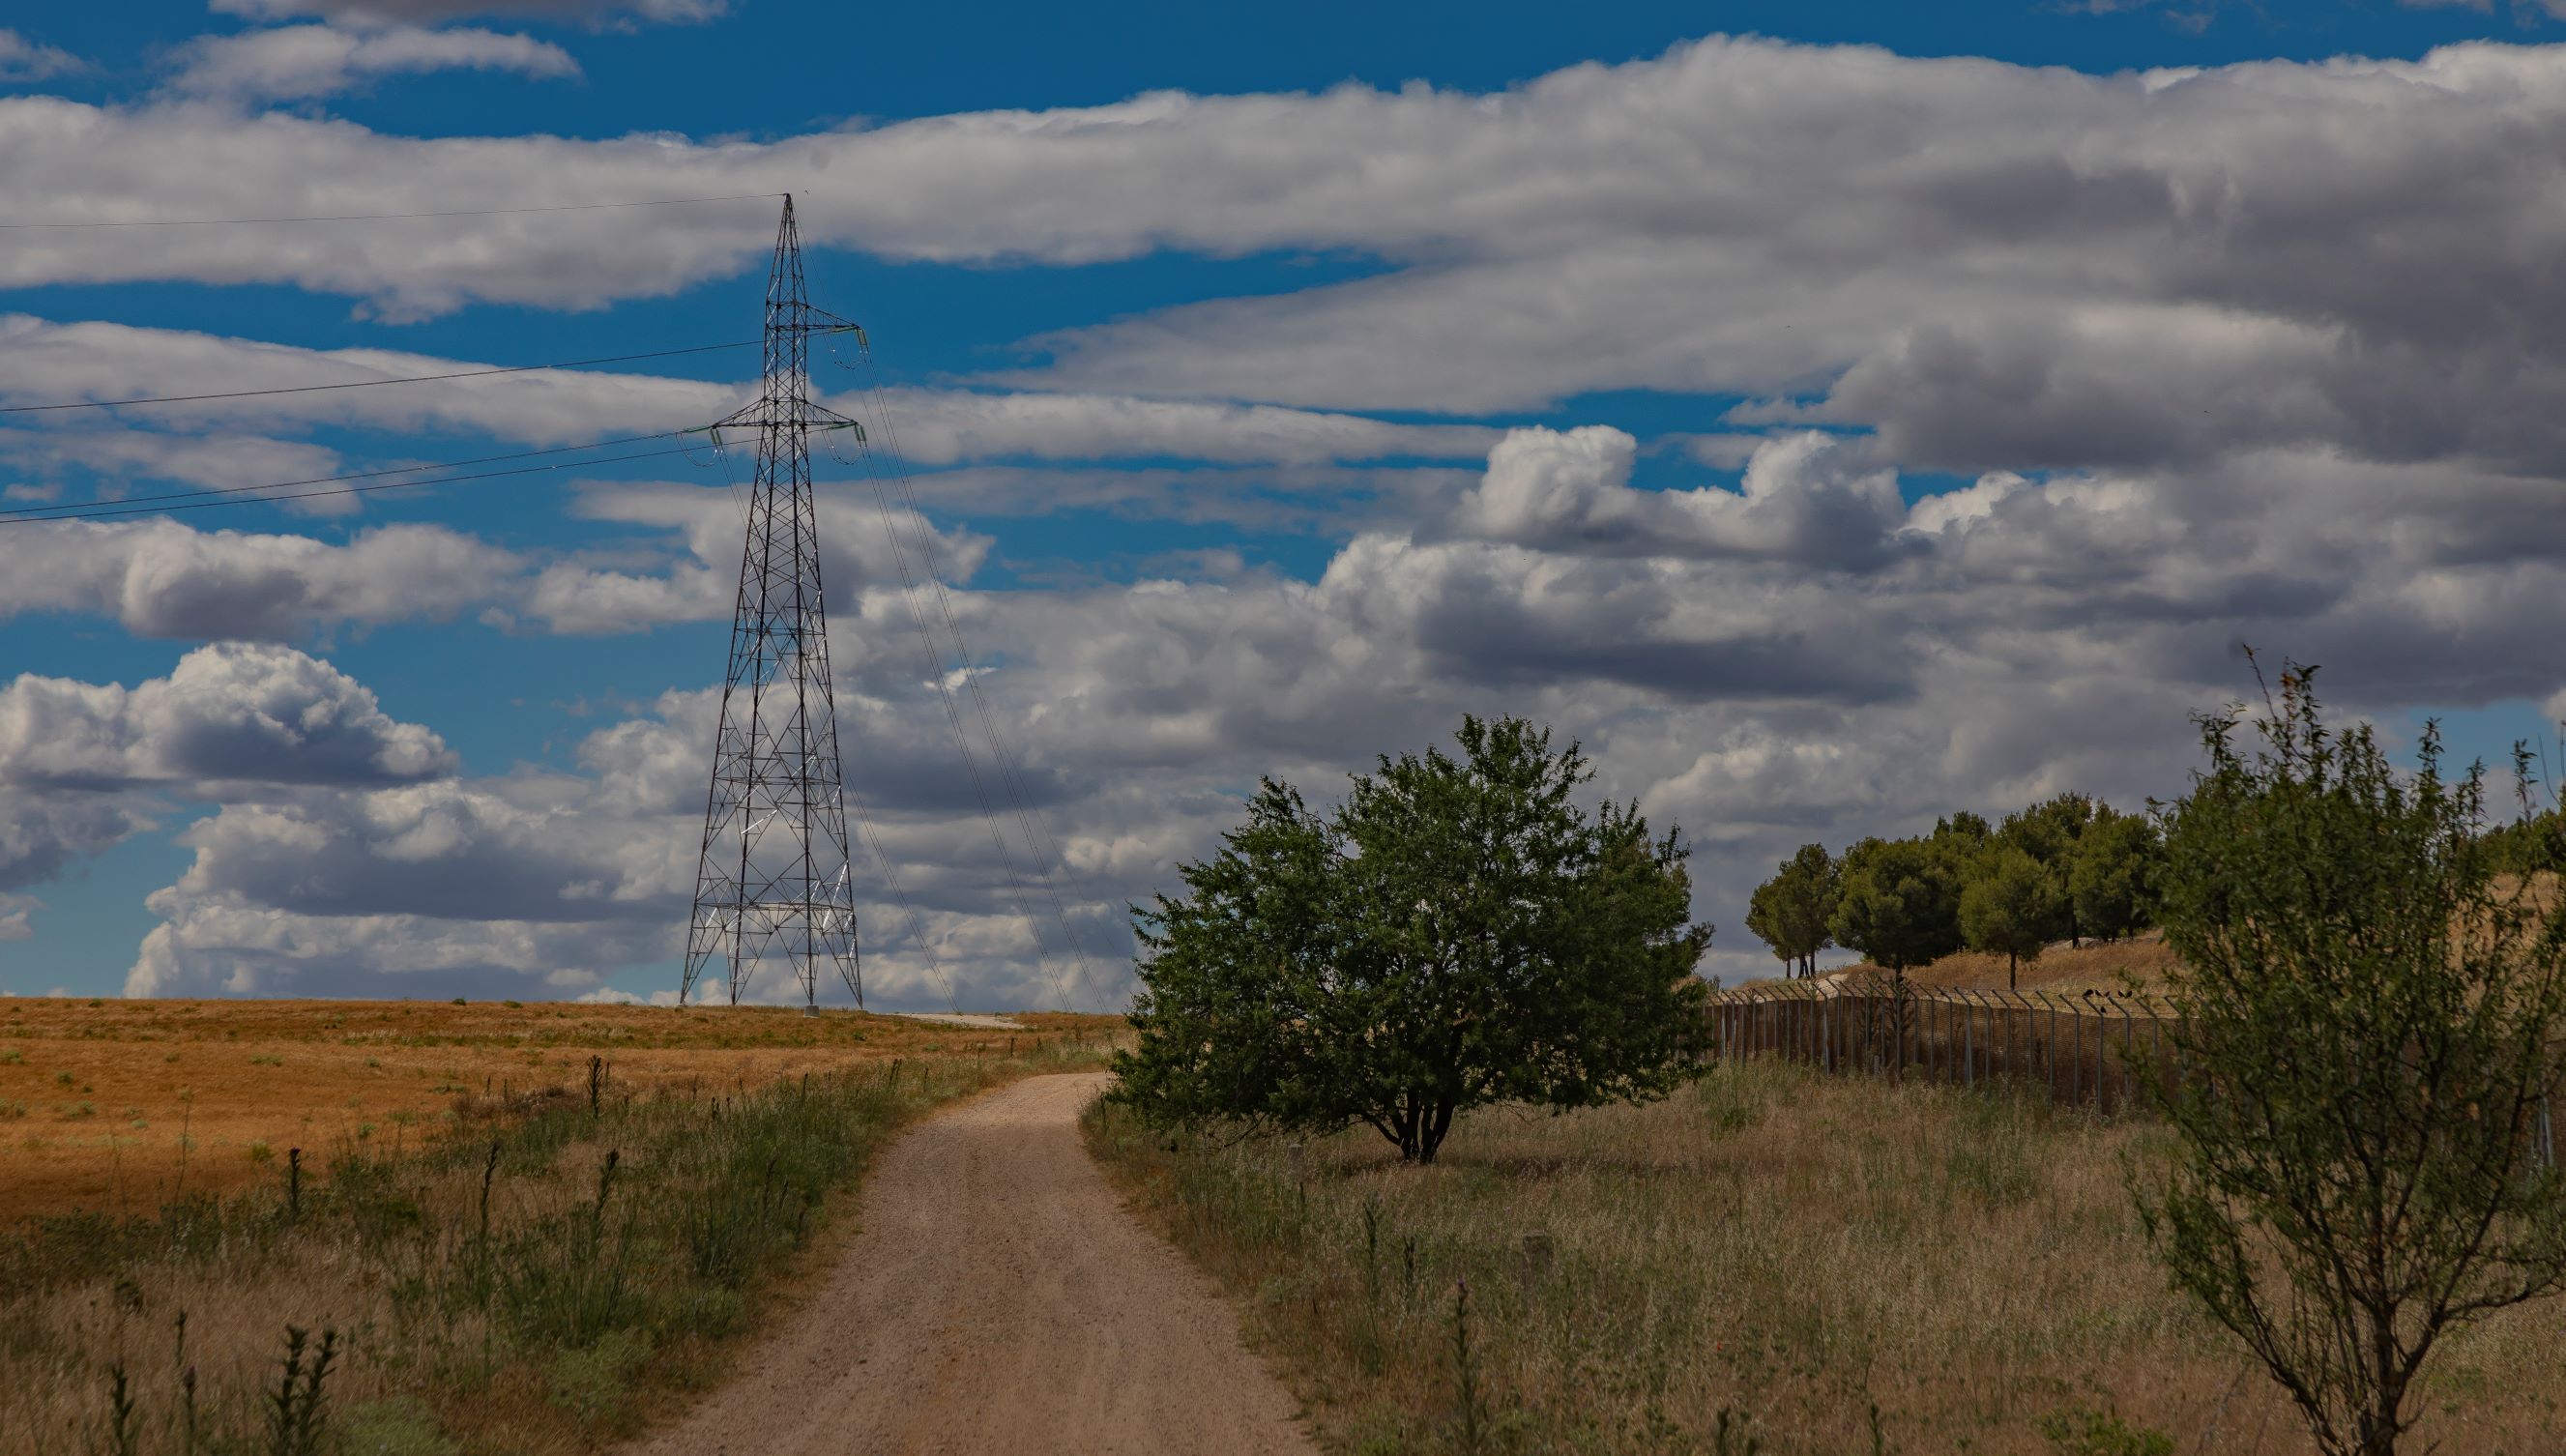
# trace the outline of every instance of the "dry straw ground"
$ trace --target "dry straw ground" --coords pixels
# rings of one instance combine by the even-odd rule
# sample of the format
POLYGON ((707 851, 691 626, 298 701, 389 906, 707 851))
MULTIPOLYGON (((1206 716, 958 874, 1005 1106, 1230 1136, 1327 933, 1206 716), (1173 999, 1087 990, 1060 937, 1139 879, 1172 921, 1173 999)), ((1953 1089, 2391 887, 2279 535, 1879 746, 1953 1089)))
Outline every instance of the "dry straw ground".
MULTIPOLYGON (((618 1087, 638 1092, 678 1085, 736 1089, 899 1057, 1004 1052, 1011 1034, 891 1017, 833 1014, 814 1019, 776 1008, 693 1008, 498 1003, 0 999, 0 1227, 23 1215, 79 1210, 146 1214, 182 1191, 220 1192, 278 1176, 289 1146, 318 1155, 344 1142, 419 1145, 464 1100, 580 1081, 592 1054, 610 1058, 618 1087)), ((1019 1041, 1095 1024, 1098 1019, 1031 1015, 1019 1041)))
MULTIPOLYGON (((1297 1184, 1284 1143, 1154 1136, 1111 1109, 1090 1116, 1090 1139, 1145 1211, 1248 1304, 1251 1337, 1289 1369, 1332 1449, 1376 1455, 1467 1449, 1537 1452, 1748 1451, 1835 1456, 1845 1453, 2293 1456, 2309 1448, 2269 1383, 2170 1293, 2146 1255, 2124 1186, 2124 1160, 2160 1156, 2162 1132, 1983 1091, 1828 1078, 1793 1065, 1731 1063, 1666 1103, 1552 1117, 1489 1109, 1465 1118, 1434 1167, 1404 1167, 1369 1130, 1310 1144, 1297 1184), (1455 1284, 1470 1286, 1470 1381, 1455 1350, 1455 1284), (1526 1258, 1525 1235, 1547 1238, 1551 1253, 1526 1258)), ((2446 1456, 2543 1456, 2566 1448, 2566 1301, 2549 1301, 2471 1329, 2433 1367, 2424 1439, 2446 1456)))

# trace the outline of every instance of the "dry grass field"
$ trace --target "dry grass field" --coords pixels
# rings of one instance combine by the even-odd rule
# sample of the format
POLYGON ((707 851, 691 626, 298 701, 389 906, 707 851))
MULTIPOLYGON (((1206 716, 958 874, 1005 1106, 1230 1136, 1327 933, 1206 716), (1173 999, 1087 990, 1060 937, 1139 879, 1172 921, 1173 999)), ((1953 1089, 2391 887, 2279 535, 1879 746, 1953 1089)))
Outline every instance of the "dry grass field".
MULTIPOLYGON (((1406 1167, 1366 1129, 1309 1144, 1298 1183, 1284 1143, 1154 1135, 1112 1108, 1090 1115, 1090 1143, 1157 1224, 1245 1303, 1251 1339, 1288 1368, 1331 1450, 1372 1456, 1444 1451, 2090 1456, 2299 1456, 2311 1449, 2286 1403, 2234 1345, 2170 1293, 2142 1243, 2122 1170, 2161 1154, 2161 1130, 1980 1090, 1829 1078, 1792 1064, 1733 1062, 1665 1103, 1550 1116, 1490 1108, 1464 1117, 1433 1167, 1406 1167), (1456 1288, 1468 1283, 1467 1361, 1456 1343, 1456 1288), (1548 1253, 1526 1257, 1526 1235, 1548 1239, 1548 1253)), ((2414 1447, 2453 1456, 2542 1456, 2566 1449, 2566 1300, 2549 1300, 2466 1331, 2429 1368, 2429 1419, 2414 1447)))
MULTIPOLYGON (((2167 971, 2179 962, 2159 931, 2149 931, 2125 940, 2072 947, 2064 943, 2049 947, 2039 959, 2019 966, 2017 983, 2021 989, 2071 993, 2093 990, 2120 990, 2132 985, 2151 991, 2163 987, 2167 971)), ((1908 973, 1920 985, 1971 989, 1999 989, 2007 987, 2007 962, 2003 956, 1963 950, 1908 973)))
POLYGON ((0 1223, 0 1452, 206 1456, 461 1456, 467 1452, 573 1453, 610 1447, 721 1378, 746 1335, 801 1292, 787 1274, 831 1255, 846 1193, 890 1134, 939 1106, 1021 1076, 1095 1067, 1121 1024, 1106 1017, 1032 1016, 1016 1031, 852 1015, 629 1007, 0 1002, 0 1094, 31 1108, 13 1119, 0 1171, 19 1217, 0 1223), (305 1148, 300 1177, 288 1175, 286 1147, 305 1148))
POLYGON ((1039 1014, 1016 1017, 1026 1030, 1009 1032, 840 1011, 809 1019, 787 1009, 402 1002, 66 1000, 0 999, 0 1225, 31 1214, 65 1212, 149 1213, 184 1192, 221 1192, 279 1175, 291 1146, 314 1158, 348 1143, 410 1147, 435 1136, 460 1105, 552 1086, 584 1085, 591 1056, 607 1057, 616 1090, 637 1092, 683 1085, 735 1089, 898 1058, 1002 1054, 1014 1042, 1103 1036, 1119 1019, 1039 1014))

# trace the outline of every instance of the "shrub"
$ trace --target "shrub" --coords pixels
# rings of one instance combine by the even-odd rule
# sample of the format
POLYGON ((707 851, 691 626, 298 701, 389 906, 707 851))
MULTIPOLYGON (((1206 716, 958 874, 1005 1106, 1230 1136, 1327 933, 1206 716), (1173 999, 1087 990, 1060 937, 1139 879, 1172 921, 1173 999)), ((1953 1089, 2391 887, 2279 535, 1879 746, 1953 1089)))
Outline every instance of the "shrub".
POLYGON ((2390 1456, 2415 1419, 2417 1379, 2436 1346, 2459 1323, 2566 1287, 2566 1172, 2541 1163, 2533 1140, 2566 1064, 2566 917, 2545 914, 2535 885, 2502 873, 2481 835, 2482 765, 2445 777, 2438 728, 2427 727, 2416 773, 2398 774, 2365 725, 2339 731, 2324 723, 2309 668, 2287 667, 2249 753, 2234 741, 2243 709, 2200 720, 2208 766, 2166 818, 2163 924, 2182 963, 2170 977, 2183 1075, 2160 1096, 2180 1147, 2172 1170, 2141 1185, 2142 1217, 2176 1284, 2243 1342, 2296 1404, 2326 1456, 2390 1456))

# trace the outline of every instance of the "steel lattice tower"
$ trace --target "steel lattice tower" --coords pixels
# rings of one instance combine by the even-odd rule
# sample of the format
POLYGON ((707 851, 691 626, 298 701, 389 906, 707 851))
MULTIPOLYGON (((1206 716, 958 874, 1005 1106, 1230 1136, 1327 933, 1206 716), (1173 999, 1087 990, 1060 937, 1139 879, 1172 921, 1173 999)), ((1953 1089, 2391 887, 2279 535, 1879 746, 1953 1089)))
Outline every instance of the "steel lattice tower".
POLYGON ((812 433, 861 427, 809 400, 808 346, 813 333, 853 332, 854 326, 809 306, 792 200, 787 195, 775 244, 765 304, 763 382, 760 396, 720 426, 756 429, 757 455, 680 995, 682 1004, 715 961, 722 962, 729 1001, 735 1005, 764 960, 782 958, 802 982, 806 1012, 815 1013, 823 967, 833 967, 862 1004, 862 985, 839 742, 835 721, 809 452, 812 433))

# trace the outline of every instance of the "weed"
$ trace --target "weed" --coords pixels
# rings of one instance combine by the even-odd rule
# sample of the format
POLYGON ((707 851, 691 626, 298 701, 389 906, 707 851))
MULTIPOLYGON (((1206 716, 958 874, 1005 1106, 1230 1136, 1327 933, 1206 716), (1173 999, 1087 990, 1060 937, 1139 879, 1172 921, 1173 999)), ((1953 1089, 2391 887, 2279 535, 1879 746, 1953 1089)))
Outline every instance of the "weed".
POLYGON ((624 1330, 602 1338, 589 1347, 564 1350, 553 1361, 547 1375, 547 1388, 551 1402, 572 1413, 583 1426, 609 1421, 624 1410, 632 1372, 651 1353, 651 1339, 645 1331, 624 1330))
POLYGON ((309 1331, 289 1324, 286 1330, 286 1349, 278 1382, 263 1396, 269 1456, 322 1456, 328 1425, 326 1382, 340 1351, 338 1332, 326 1328, 317 1346, 309 1344, 309 1331))
POLYGON ((115 1456, 136 1456, 139 1434, 135 1424, 135 1404, 125 1364, 120 1360, 110 1366, 110 1402, 108 1436, 108 1450, 115 1456))
POLYGON ((2072 1407, 2043 1416, 2039 1427, 2063 1456, 2173 1456, 2176 1444, 2170 1435, 2124 1421, 2118 1412, 2072 1407))
POLYGON ((444 1433, 431 1412, 414 1397, 403 1396, 352 1405, 338 1423, 345 1451, 371 1456, 462 1456, 462 1445, 444 1433))
POLYGON ((1476 1354, 1472 1343, 1469 1320, 1469 1288, 1466 1279, 1456 1282, 1450 1324, 1450 1335, 1456 1395, 1455 1438, 1457 1449, 1465 1456, 1478 1456, 1485 1446, 1487 1419, 1476 1354))

